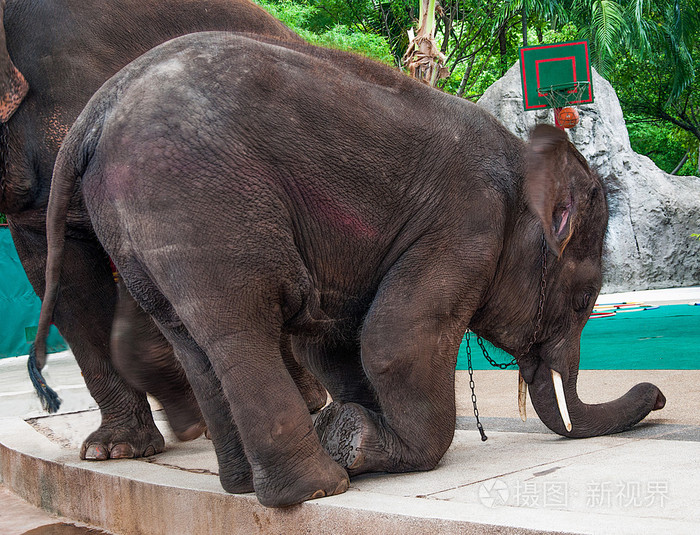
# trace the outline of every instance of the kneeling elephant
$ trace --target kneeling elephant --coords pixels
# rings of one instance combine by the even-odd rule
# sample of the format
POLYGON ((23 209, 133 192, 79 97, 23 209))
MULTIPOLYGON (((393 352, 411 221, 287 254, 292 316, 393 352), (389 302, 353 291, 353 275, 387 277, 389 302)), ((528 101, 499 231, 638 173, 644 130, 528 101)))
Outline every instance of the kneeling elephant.
POLYGON ((254 490, 263 505, 282 506, 346 490, 349 476, 372 471, 400 472, 433 469, 452 442, 455 425, 454 373, 459 344, 467 327, 515 355, 537 412, 547 426, 564 436, 585 437, 625 430, 665 403, 656 386, 642 383, 618 400, 597 405, 582 404, 576 393, 580 335, 601 286, 601 255, 608 214, 602 183, 561 131, 540 125, 526 145, 477 106, 427 87, 389 68, 343 52, 222 33, 203 33, 179 38, 150 51, 109 80, 93 97, 68 134, 57 159, 48 211, 50 252, 42 324, 47 325, 60 271, 65 224, 73 204, 84 202, 98 238, 114 260, 132 295, 177 349, 214 439, 223 487, 233 493, 254 490), (282 361, 280 334, 291 335, 295 354, 322 382, 335 400, 318 418, 315 434, 306 405, 282 361), (541 295, 542 263, 546 268, 546 293, 541 295))

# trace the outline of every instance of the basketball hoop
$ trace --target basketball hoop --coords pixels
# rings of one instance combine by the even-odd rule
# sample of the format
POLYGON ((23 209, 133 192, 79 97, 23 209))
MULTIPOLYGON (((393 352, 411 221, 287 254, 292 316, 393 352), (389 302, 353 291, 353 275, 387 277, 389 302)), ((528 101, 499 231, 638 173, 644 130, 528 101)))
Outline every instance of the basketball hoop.
POLYGON ((590 84, 588 81, 573 81, 566 83, 558 84, 537 88, 538 95, 546 100, 548 107, 555 108, 562 108, 568 105, 582 103, 586 101, 584 97, 588 91, 590 84))
POLYGON ((562 84, 558 84, 538 89, 538 95, 546 100, 548 107, 552 108, 554 113, 555 126, 563 130, 576 126, 579 121, 579 112, 569 104, 581 103, 584 99, 584 95, 588 92, 589 86, 589 82, 585 81, 579 82, 571 82, 562 84))
POLYGON ((571 106, 592 102, 594 100, 587 40, 577 42, 542 44, 530 47, 521 47, 520 52, 521 79, 523 91, 523 105, 525 110, 553 109, 556 126, 562 129, 574 127, 578 122, 578 111, 571 106))

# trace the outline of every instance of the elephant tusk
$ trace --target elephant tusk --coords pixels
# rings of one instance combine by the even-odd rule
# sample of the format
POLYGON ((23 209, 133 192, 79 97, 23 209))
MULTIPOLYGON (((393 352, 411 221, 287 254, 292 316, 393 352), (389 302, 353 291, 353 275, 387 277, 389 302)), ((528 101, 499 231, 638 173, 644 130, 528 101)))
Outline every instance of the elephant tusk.
POLYGON ((519 413, 522 421, 526 422, 527 419, 526 408, 527 391, 528 387, 521 373, 519 371, 518 376, 518 403, 519 413))
POLYGON ((564 425, 569 433, 572 429, 572 426, 567 407, 561 375, 552 368, 551 372, 554 388, 558 406, 564 425))

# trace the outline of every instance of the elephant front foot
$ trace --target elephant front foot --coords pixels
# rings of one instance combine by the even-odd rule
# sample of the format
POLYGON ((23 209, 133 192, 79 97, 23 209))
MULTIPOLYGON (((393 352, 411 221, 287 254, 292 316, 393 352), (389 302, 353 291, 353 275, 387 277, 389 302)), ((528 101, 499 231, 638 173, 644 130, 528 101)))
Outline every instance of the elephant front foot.
POLYGON ((251 468, 244 455, 242 458, 237 458, 230 462, 218 458, 220 483, 225 491, 234 494, 242 494, 254 492, 253 479, 251 468))
POLYGON ((319 449, 317 453, 306 459, 302 462, 294 465, 289 470, 289 464, 269 467, 256 474, 254 487, 257 497, 261 504, 268 507, 285 507, 301 503, 305 501, 343 493, 349 488, 349 480, 347 472, 335 462, 333 462, 325 452, 319 449))
POLYGON ((190 441, 195 439, 202 435, 207 429, 201 413, 195 399, 187 397, 178 398, 158 399, 163 408, 170 426, 177 438, 181 441, 190 441))
POLYGON ((322 411, 315 423, 316 431, 323 447, 336 462, 345 468, 351 477, 365 472, 388 471, 404 471, 397 468, 392 462, 390 454, 391 450, 390 445, 393 441, 380 422, 380 417, 374 413, 355 403, 342 404, 334 401, 322 411))
POLYGON ((165 442, 163 436, 154 424, 137 426, 111 426, 103 424, 86 438, 81 447, 80 458, 84 460, 92 460, 99 461, 111 459, 121 459, 147 457, 163 452, 165 448, 165 442))

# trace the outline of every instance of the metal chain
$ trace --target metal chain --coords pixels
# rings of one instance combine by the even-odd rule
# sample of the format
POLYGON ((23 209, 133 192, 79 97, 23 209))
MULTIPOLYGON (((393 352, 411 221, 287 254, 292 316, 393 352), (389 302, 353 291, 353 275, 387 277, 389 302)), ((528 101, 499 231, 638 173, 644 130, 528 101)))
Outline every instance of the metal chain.
POLYGON ((544 304, 546 292, 547 260, 547 242, 543 233, 541 243, 541 257, 542 265, 540 285, 540 292, 535 330, 525 350, 520 356, 525 357, 530 351, 541 331, 544 304))
POLYGON ((468 368, 470 379, 469 385, 472 393, 471 397, 473 405, 476 422, 477 427, 481 435, 481 440, 486 441, 488 437, 486 435, 479 418, 479 412, 477 406, 477 401, 475 391, 475 384, 473 378, 473 371, 471 355, 471 349, 469 345, 470 332, 467 330, 466 337, 467 342, 466 349, 468 364, 468 368))
POLYGON ((482 351, 484 356, 491 366, 499 368, 503 370, 507 369, 508 367, 513 366, 517 364, 517 360, 514 356, 510 362, 500 363, 496 362, 489 354, 485 346, 482 338, 477 335, 476 339, 478 344, 482 351))
MULTIPOLYGON (((544 234, 542 235, 541 258, 542 268, 541 272, 540 291, 535 328, 526 348, 521 354, 522 357, 526 356, 530 351, 541 331, 544 304, 546 292, 547 260, 547 246, 544 234)), ((472 400, 477 427, 481 434, 482 441, 486 441, 487 437, 480 421, 475 390, 475 384, 473 379, 472 354, 469 342, 471 333, 468 329, 466 333, 466 351, 468 363, 468 370, 470 378, 470 387, 472 394, 472 400)), ((510 362, 500 363, 496 362, 489 354, 481 337, 477 335, 476 339, 478 344, 482 351, 484 356, 491 366, 503 369, 517 365, 517 358, 513 357, 510 362)))
POLYGON ((7 123, 0 123, 0 185, 3 193, 2 197, 4 198, 5 183, 7 179, 6 175, 7 173, 8 142, 8 130, 7 123))

